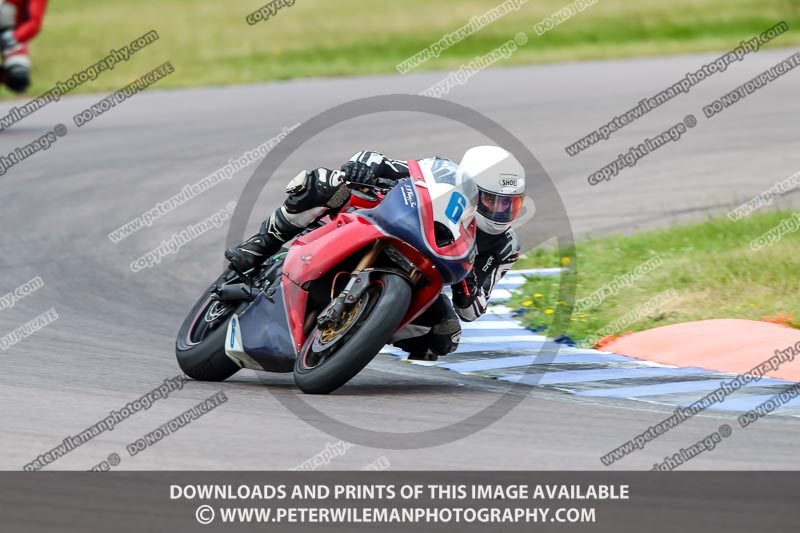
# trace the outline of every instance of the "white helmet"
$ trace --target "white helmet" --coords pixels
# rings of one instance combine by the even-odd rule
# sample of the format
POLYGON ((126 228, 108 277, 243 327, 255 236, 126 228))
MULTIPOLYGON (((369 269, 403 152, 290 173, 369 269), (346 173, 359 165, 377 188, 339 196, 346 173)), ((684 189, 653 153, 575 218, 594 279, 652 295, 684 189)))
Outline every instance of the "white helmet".
POLYGON ((510 152, 497 146, 479 146, 467 150, 460 163, 461 170, 473 179, 478 189, 478 197, 476 221, 479 229, 488 234, 499 234, 509 229, 513 221, 520 213, 524 200, 526 188, 526 181, 524 168, 510 152))

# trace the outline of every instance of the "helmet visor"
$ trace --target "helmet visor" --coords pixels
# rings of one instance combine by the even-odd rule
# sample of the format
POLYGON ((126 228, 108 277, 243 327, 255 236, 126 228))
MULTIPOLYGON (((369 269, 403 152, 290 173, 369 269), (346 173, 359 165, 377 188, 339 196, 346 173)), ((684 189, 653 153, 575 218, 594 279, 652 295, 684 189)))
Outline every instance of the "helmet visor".
POLYGON ((488 192, 483 190, 479 190, 479 198, 477 211, 482 215, 488 219, 497 222, 511 222, 516 219, 521 211, 524 201, 524 195, 511 196, 488 192))

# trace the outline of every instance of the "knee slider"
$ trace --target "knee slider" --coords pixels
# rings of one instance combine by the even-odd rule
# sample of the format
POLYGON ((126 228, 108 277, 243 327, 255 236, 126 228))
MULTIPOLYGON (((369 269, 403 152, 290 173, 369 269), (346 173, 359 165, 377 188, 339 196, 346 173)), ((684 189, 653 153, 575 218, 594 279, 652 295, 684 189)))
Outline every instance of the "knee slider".
POLYGON ((334 209, 339 209, 349 200, 349 192, 340 172, 320 168, 310 172, 306 172, 304 178, 301 172, 290 184, 286 190, 289 195, 285 203, 286 211, 292 214, 300 213, 315 208, 324 207, 334 209))

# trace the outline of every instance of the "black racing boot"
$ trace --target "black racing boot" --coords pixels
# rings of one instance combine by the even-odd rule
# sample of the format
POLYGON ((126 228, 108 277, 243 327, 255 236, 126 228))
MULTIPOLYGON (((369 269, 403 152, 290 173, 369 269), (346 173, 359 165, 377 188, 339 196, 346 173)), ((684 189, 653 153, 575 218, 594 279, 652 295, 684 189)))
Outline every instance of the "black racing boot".
POLYGON ((411 325, 418 325, 430 327, 430 331, 420 336, 412 337, 391 343, 395 346, 409 353, 408 359, 413 360, 436 361, 439 356, 445 356, 457 350, 460 341, 462 329, 458 318, 449 299, 444 295, 440 295, 426 311, 413 321, 411 325))
POLYGON ((236 247, 226 250, 225 257, 238 272, 245 272, 264 263, 269 256, 278 251, 282 243, 267 233, 258 233, 236 247))
POLYGON ((283 206, 272 214, 261 226, 260 232, 238 246, 227 250, 224 255, 237 270, 244 272, 262 264, 280 249, 282 245, 296 236, 311 223, 328 213, 341 209, 350 198, 350 192, 340 172, 321 168, 310 172, 302 171, 290 182, 286 189, 288 196, 283 206))
POLYGON ((262 224, 259 232, 236 247, 230 248, 225 252, 225 257, 238 272, 244 272, 261 265, 270 257, 279 251, 282 245, 300 233, 304 229, 293 225, 287 220, 282 208, 272 214, 269 219, 262 224))

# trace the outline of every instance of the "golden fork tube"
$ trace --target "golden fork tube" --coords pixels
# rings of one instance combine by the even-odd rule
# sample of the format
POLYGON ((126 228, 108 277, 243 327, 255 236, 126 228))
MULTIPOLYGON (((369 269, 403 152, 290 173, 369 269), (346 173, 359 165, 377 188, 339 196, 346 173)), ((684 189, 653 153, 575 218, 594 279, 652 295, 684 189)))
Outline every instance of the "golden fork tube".
POLYGON ((374 243, 372 248, 366 253, 358 264, 356 268, 353 273, 355 274, 360 272, 372 265, 383 248, 384 244, 384 240, 379 240, 374 243))

